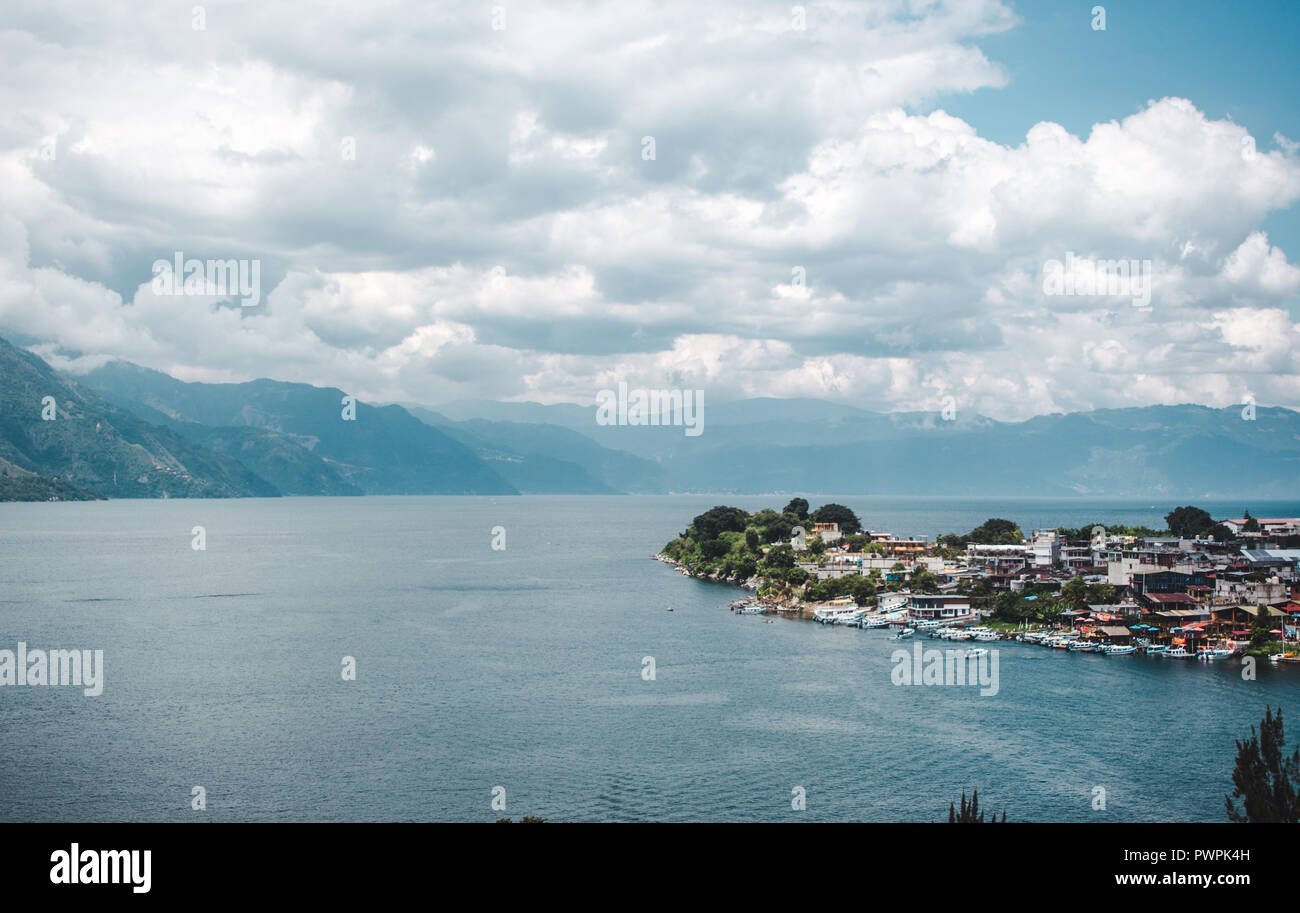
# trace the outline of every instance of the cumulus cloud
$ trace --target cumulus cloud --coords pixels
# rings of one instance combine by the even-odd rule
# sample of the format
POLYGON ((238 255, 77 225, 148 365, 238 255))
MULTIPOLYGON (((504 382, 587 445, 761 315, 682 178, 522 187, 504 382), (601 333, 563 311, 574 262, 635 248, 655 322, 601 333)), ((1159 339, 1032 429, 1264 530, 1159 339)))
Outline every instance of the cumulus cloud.
POLYGON ((436 403, 469 396, 588 403, 609 384, 705 386, 714 401, 737 396, 822 396, 880 410, 937 408, 950 395, 964 408, 1007 419, 1060 410, 1170 401, 1297 403, 1294 317, 1300 270, 1261 229, 1264 218, 1300 199, 1300 151, 1284 136, 1266 150, 1234 122, 1209 118, 1190 99, 1159 98, 1077 136, 1054 122, 1037 123, 1017 146, 994 142, 940 106, 952 93, 999 90, 1009 76, 980 43, 1018 23, 1000 0, 883 0, 874 4, 808 3, 803 16, 745 5, 540 3, 507 8, 500 23, 487 7, 401 4, 316 11, 312 6, 207 3, 202 23, 174 4, 10 4, 0 22, 0 51, 9 63, 0 85, 0 327, 71 369, 119 356, 191 379, 281 378, 343 387, 366 398, 436 403), (201 258, 255 258, 262 263, 262 304, 252 309, 212 296, 158 296, 149 285, 151 263, 179 252, 201 258), (1048 263, 1067 259, 1148 264, 1152 298, 1139 308, 1128 293, 1051 294, 1043 282, 1048 263))

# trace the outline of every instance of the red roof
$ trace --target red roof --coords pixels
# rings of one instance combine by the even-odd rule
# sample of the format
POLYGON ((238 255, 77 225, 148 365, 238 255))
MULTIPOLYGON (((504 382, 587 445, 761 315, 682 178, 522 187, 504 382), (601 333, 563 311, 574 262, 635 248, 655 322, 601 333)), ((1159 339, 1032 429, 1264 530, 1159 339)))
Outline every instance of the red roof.
POLYGON ((1191 597, 1184 593, 1166 594, 1155 594, 1147 593, 1144 597, 1159 604, 1195 604, 1195 600, 1191 597))

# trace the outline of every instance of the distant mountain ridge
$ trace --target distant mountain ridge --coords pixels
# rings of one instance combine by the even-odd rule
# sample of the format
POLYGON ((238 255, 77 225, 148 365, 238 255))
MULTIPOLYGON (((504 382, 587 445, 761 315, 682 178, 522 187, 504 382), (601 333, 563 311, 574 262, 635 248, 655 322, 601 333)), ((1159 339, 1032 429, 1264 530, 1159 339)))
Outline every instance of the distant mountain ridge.
POLYGON ((964 413, 951 422, 932 412, 884 413, 812 399, 705 402, 701 435, 688 437, 680 426, 600 425, 593 406, 463 401, 436 406, 356 404, 356 421, 342 421, 343 390, 265 379, 235 384, 188 383, 126 362, 112 362, 77 378, 65 377, 32 354, 0 341, 0 497, 218 497, 296 495, 419 494, 813 493, 1095 497, 1293 497, 1300 486, 1300 413, 1277 407, 1257 407, 1249 422, 1238 407, 1154 406, 1047 415, 1012 423, 964 413), (60 405, 58 422, 40 421, 43 396, 54 396, 60 405))

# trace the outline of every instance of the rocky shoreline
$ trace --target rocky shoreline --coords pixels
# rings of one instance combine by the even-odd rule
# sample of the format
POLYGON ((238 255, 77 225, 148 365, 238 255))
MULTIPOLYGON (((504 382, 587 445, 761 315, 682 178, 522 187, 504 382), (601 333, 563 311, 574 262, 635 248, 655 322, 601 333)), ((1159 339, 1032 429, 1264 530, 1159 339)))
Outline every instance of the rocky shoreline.
MULTIPOLYGON (((650 556, 655 560, 670 565, 681 574, 690 578, 728 584, 756 592, 763 585, 763 579, 757 576, 742 580, 732 576, 721 575, 715 571, 708 574, 694 574, 678 561, 662 553, 650 556)), ((812 618, 814 606, 792 596, 784 599, 760 598, 760 602, 768 610, 779 614, 797 617, 812 618)))

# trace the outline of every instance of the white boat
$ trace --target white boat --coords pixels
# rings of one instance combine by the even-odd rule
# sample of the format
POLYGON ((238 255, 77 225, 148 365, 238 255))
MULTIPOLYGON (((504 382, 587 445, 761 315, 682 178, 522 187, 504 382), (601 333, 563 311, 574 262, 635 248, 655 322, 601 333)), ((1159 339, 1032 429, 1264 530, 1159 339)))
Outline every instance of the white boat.
POLYGON ((1182 659, 1191 658, 1195 655, 1188 651, 1182 646, 1175 646, 1165 652, 1161 655, 1171 658, 1178 658, 1182 659))
POLYGON ((940 621, 931 619, 929 620, 922 620, 915 624, 915 626, 918 630, 927 631, 939 629, 942 625, 940 621))
POLYGON ((1083 640, 1077 640, 1067 643, 1067 650, 1071 652, 1104 652, 1104 645, 1098 645, 1097 643, 1083 640))
POLYGON ((990 654, 988 648, 979 647, 968 649, 965 654, 966 657, 976 657, 990 654))
POLYGON ((855 621, 862 613, 862 609, 854 605, 834 605, 819 608, 814 610, 814 620, 824 624, 841 624, 855 621))
POLYGON ((1169 645, 1150 645, 1145 648, 1145 653, 1148 655, 1159 656, 1165 654, 1169 649, 1169 645))
POLYGON ((913 636, 916 632, 914 628, 908 627, 899 630, 895 635, 895 639, 904 639, 913 636))
POLYGON ((984 630, 973 633, 973 640, 984 642, 995 642, 1001 640, 1001 636, 998 632, 990 630, 984 630))
POLYGON ((1199 661, 1211 662, 1230 658, 1233 655, 1231 650, 1224 648, 1212 648, 1199 651, 1196 658, 1199 661))
POLYGON ((1126 655, 1136 653, 1137 647, 1130 645, 1122 645, 1112 644, 1105 647, 1102 652, 1106 655, 1126 655))
POLYGON ((877 629, 887 627, 892 623, 887 619, 880 616, 863 616, 859 621, 859 626, 864 629, 877 629))
POLYGON ((747 615, 754 615, 761 614, 765 611, 765 607, 761 605, 747 605, 736 610, 738 614, 747 615))

